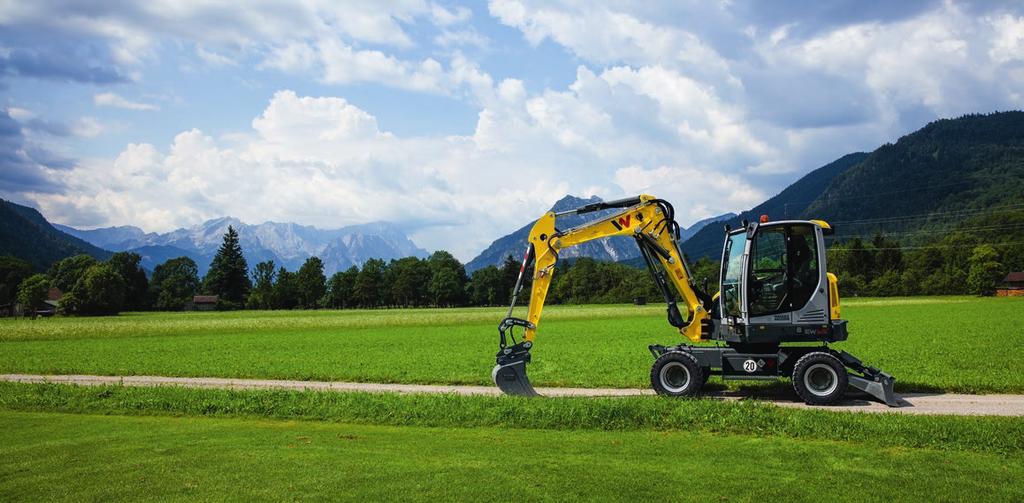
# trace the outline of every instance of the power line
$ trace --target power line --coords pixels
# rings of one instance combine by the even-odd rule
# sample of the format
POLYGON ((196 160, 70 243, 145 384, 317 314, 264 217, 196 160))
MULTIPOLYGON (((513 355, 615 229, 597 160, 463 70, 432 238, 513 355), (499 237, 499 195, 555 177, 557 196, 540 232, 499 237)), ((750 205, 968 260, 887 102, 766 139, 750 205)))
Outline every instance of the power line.
POLYGON ((925 219, 942 215, 970 216, 987 213, 1001 213, 1024 208, 1024 203, 1017 203, 1013 204, 985 208, 939 211, 910 215, 853 220, 841 220, 831 221, 832 224, 858 225, 863 224, 874 223, 895 222, 903 220, 912 220, 925 219))
POLYGON ((1024 245, 1024 240, 1018 242, 996 243, 980 243, 960 245, 939 245, 917 246, 900 247, 870 248, 851 249, 849 248, 830 248, 826 251, 833 252, 867 252, 884 251, 907 250, 936 249, 961 248, 973 248, 986 245, 995 247, 1024 245))
POLYGON ((906 231, 876 232, 871 234, 857 233, 838 233, 834 235, 835 237, 850 238, 873 238, 876 236, 880 236, 884 237, 900 235, 937 234, 944 234, 958 230, 962 230, 969 233, 999 230, 1013 230, 1024 229, 1024 222, 1000 225, 968 227, 961 229, 958 222, 950 224, 958 224, 949 228, 937 229, 922 229, 906 231))

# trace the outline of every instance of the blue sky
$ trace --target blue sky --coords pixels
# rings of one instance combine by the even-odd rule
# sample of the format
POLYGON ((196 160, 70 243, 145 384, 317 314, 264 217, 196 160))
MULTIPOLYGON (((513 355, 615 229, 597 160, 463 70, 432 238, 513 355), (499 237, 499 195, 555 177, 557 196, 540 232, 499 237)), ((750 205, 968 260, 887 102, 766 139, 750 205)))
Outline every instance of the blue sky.
POLYGON ((424 248, 448 249, 467 260, 494 239, 536 217, 562 195, 617 197, 644 191, 672 200, 684 225, 711 215, 750 208, 811 170, 852 151, 870 150, 941 117, 1021 108, 1024 97, 1024 12, 1019 3, 935 1, 693 2, 622 2, 498 0, 462 4, 413 0, 387 2, 269 1, 240 8, 236 2, 124 2, 38 1, 0 4, 0 197, 38 207, 51 220, 81 227, 136 225, 148 231, 166 231, 228 214, 248 222, 291 221, 328 228, 383 219, 401 224, 424 248))

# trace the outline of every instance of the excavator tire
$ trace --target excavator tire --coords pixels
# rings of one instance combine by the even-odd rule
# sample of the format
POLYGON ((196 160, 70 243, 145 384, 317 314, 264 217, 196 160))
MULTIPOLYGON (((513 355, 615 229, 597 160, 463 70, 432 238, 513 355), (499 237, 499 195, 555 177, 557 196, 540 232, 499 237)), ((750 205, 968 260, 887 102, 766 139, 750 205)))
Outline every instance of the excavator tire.
POLYGON ((796 363, 793 370, 792 381, 796 393, 809 405, 831 405, 841 399, 845 394, 849 383, 847 371, 841 361, 830 353, 815 351, 802 356, 796 363))
POLYGON ((671 351, 663 354, 656 360, 651 369, 651 380, 652 388, 660 395, 678 397, 694 396, 699 393, 705 381, 702 368, 694 357, 688 353, 677 351, 671 351))

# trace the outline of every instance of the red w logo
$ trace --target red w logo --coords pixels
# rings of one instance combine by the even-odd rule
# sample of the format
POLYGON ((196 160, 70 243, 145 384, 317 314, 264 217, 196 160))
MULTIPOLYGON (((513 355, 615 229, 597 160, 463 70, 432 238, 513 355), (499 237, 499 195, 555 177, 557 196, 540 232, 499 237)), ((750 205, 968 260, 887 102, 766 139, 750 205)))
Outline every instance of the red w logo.
POLYGON ((618 223, 624 228, 628 228, 630 226, 631 216, 632 215, 627 215, 618 219, 618 223))

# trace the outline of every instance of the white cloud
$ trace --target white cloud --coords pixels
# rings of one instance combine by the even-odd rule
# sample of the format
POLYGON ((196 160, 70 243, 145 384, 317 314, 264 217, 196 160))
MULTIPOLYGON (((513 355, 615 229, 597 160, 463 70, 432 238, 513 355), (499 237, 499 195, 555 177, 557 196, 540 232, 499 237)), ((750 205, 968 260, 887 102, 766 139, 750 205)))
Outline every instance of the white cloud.
POLYGON ((280 70, 286 72, 295 72, 306 71, 313 67, 318 58, 318 53, 314 48, 304 42, 296 41, 289 41, 282 45, 271 49, 266 57, 259 65, 260 68, 271 68, 280 70))
POLYGON ((480 34, 475 29, 469 28, 468 29, 452 30, 445 29, 438 35, 434 37, 433 42, 437 46, 445 48, 460 47, 474 47, 480 49, 485 49, 490 46, 490 42, 488 38, 480 34))
POLYGON ((651 193, 660 195, 673 201, 677 214, 677 218, 685 222, 690 222, 722 214, 723 207, 748 209, 766 200, 766 194, 741 176, 725 175, 714 170, 680 166, 661 166, 651 169, 645 169, 638 166, 629 166, 615 171, 614 181, 626 193, 632 194, 651 193))
POLYGON ((555 4, 525 0, 490 0, 489 7, 491 14, 507 25, 520 29, 531 44, 537 45, 546 38, 564 46, 585 60, 601 64, 659 65, 685 69, 689 72, 704 75, 714 75, 730 85, 735 85, 735 78, 728 74, 728 64, 717 51, 692 32, 672 25, 661 25, 646 21, 624 9, 589 3, 555 4))
POLYGON ((989 20, 994 31, 992 45, 988 54, 993 61, 1000 64, 1024 60, 1024 16, 1017 17, 1007 14, 989 20))
POLYGON ((430 92, 441 93, 445 91, 444 70, 441 64, 433 59, 429 58, 417 63, 398 59, 377 50, 356 50, 335 38, 321 40, 317 45, 323 67, 323 81, 334 84, 341 84, 365 82, 375 82, 394 87, 430 92))
POLYGON ((148 103, 132 101, 114 93, 109 92, 95 94, 93 97, 94 104, 98 106, 106 106, 139 111, 156 111, 161 108, 156 105, 148 103))
POLYGON ((204 61, 208 64, 214 66, 237 66, 238 63, 234 60, 222 54, 208 50, 201 45, 196 45, 196 54, 204 61))
POLYGON ((445 27, 466 22, 472 17, 472 12, 467 8, 463 6, 459 6, 453 9, 449 9, 434 3, 431 7, 431 15, 434 23, 438 26, 445 27))
POLYGON ((103 133, 104 129, 103 125, 96 118, 87 116, 79 118, 72 124, 71 129, 72 133, 76 136, 84 138, 94 138, 103 133))

